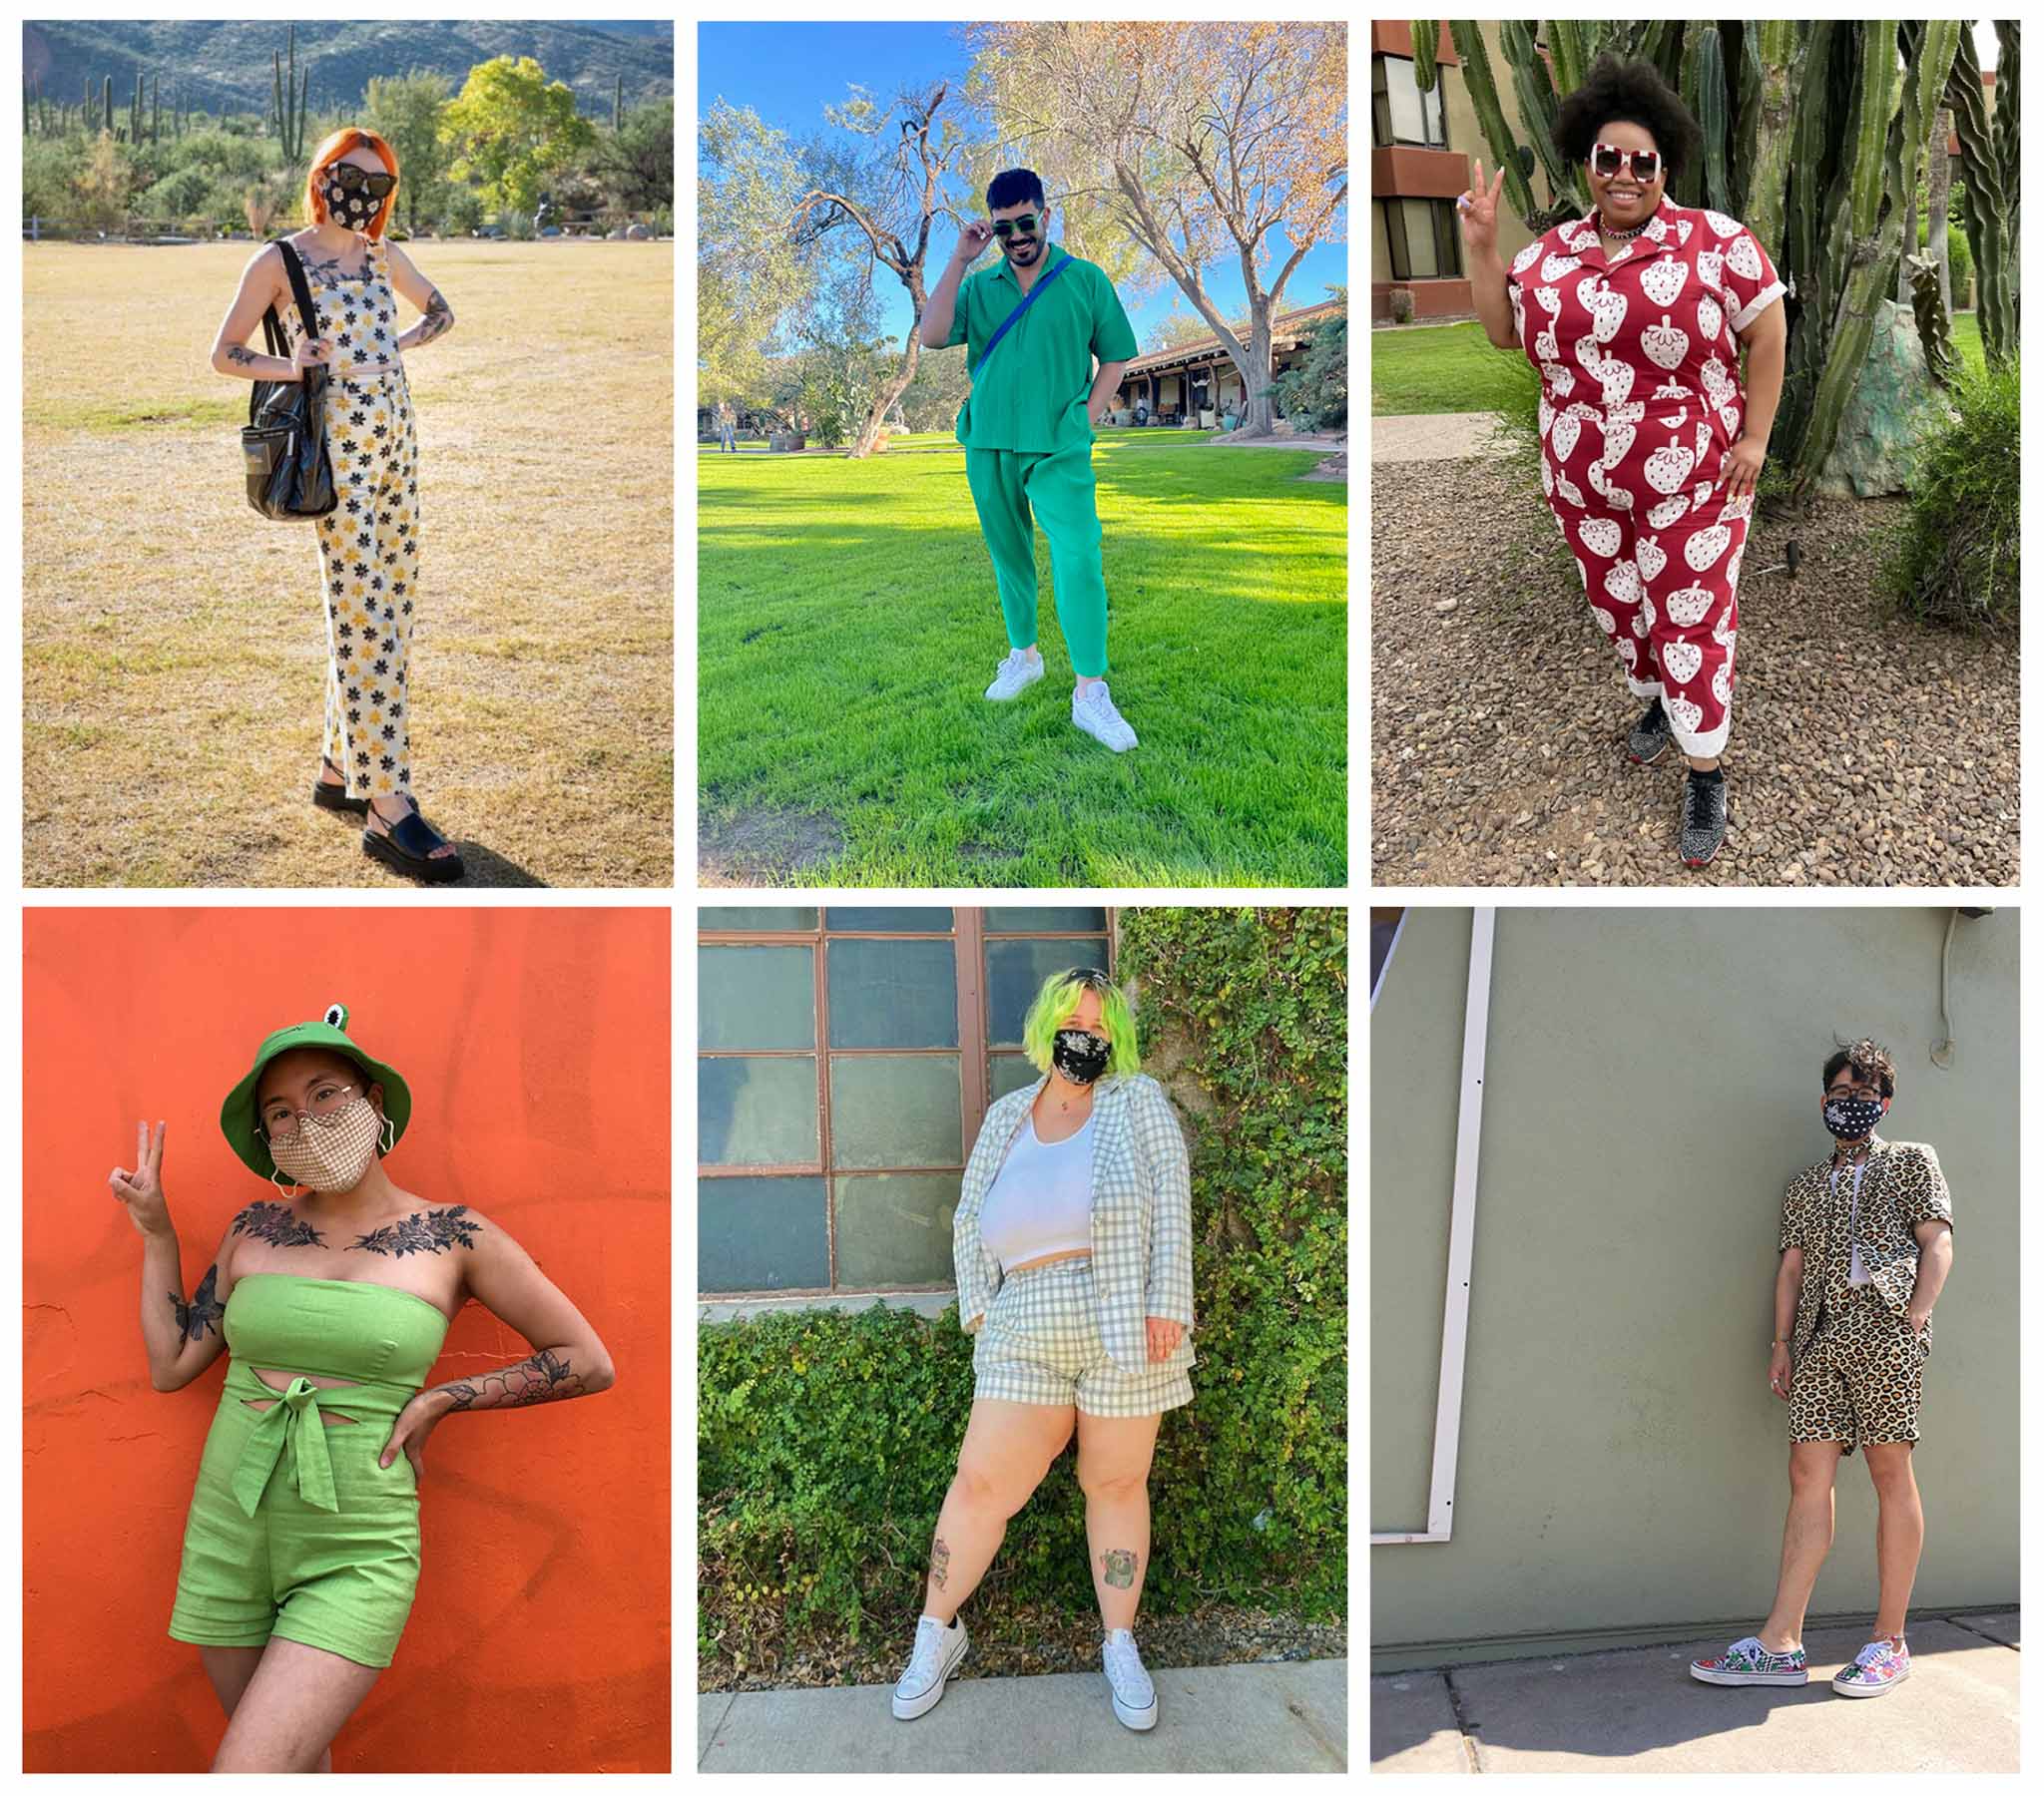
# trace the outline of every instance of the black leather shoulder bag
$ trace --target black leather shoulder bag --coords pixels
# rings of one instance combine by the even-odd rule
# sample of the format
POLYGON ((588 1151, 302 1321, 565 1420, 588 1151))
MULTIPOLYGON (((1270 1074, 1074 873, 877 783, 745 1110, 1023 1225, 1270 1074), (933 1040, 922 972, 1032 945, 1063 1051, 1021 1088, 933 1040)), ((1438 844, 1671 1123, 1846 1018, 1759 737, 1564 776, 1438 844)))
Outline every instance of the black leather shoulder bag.
MULTIPOLYGON (((338 501, 326 443, 325 406, 329 375, 324 365, 305 366, 300 380, 252 382, 249 424, 243 428, 242 438, 248 497, 253 508, 266 518, 282 521, 315 519, 334 511, 338 501)), ((316 318, 301 263, 291 244, 279 237, 277 243, 307 337, 317 336, 316 318)), ((273 304, 262 315, 268 353, 290 361, 292 349, 273 304)))

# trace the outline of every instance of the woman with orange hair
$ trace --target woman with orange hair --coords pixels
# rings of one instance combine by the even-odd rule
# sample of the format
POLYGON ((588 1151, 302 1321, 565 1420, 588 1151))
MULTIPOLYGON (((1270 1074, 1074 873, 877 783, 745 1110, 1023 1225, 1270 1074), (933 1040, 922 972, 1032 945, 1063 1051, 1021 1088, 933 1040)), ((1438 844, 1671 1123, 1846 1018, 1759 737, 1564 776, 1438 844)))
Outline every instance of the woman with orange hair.
POLYGON ((384 240, 398 182, 398 157, 374 133, 345 127, 326 138, 312 158, 304 195, 311 225, 286 238, 301 261, 313 302, 315 334, 306 335, 279 246, 267 243, 251 259, 213 347, 212 366, 222 374, 256 380, 297 380, 314 364, 328 369, 327 433, 338 506, 316 522, 329 650, 322 768, 311 790, 316 805, 364 817, 363 852, 406 874, 436 884, 462 875, 459 853, 424 819, 413 791, 409 749, 409 648, 418 595, 417 441, 402 352, 429 343, 454 325, 452 308, 402 250, 384 240), (247 343, 272 305, 283 322, 290 360, 250 350, 247 343), (409 300, 423 314, 400 334, 395 296, 409 300))

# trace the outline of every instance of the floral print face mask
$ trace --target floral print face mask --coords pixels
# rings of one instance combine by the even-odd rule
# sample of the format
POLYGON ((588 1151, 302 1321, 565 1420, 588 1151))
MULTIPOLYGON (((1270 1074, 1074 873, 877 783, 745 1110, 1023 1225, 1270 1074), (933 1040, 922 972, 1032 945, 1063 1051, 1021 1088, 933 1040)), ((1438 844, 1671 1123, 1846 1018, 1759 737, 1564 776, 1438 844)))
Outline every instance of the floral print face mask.
POLYGON ((352 191, 333 180, 323 184, 323 194, 331 219, 354 229, 364 229, 374 219, 382 203, 358 189, 352 191))

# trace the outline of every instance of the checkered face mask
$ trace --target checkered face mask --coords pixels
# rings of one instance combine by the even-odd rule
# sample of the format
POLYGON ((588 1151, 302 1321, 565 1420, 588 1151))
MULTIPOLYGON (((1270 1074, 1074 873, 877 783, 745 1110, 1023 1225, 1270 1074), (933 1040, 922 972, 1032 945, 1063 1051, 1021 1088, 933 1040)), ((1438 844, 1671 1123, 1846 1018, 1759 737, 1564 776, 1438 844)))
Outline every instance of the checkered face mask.
POLYGON ((360 1182, 374 1158, 381 1138, 387 1133, 394 1145, 394 1122, 380 1117, 367 1099, 358 1097, 327 1118, 301 1117, 296 1134, 287 1139, 269 1141, 269 1151, 277 1169, 294 1183, 321 1192, 350 1190, 360 1182))
POLYGON ((1885 1115, 1882 1101, 1845 1098, 1830 1099, 1823 1107, 1822 1116, 1826 1128, 1839 1139, 1857 1139, 1868 1133, 1885 1115))

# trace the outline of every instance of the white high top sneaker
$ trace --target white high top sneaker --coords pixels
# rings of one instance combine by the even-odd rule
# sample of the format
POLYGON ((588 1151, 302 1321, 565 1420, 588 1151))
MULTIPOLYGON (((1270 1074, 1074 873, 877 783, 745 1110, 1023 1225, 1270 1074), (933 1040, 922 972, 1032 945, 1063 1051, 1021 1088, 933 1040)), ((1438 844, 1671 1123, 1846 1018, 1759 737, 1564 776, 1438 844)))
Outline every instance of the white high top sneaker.
POLYGON ((995 677, 983 694, 989 699, 1004 700, 1013 698, 1030 684, 1044 676, 1045 669, 1040 656, 1033 661, 1020 649, 1012 651, 998 666, 995 677))
POLYGON ((1076 725, 1111 749, 1120 752, 1137 746, 1138 739, 1133 729, 1120 714, 1112 701, 1107 682, 1103 678, 1088 687, 1083 694, 1075 692, 1072 702, 1072 718, 1076 725))
POLYGON ((1106 1634, 1103 1647, 1103 1671, 1110 1684, 1114 1712, 1118 1720, 1133 1730, 1145 1731, 1155 1727, 1159 1711, 1154 1685, 1142 1662, 1131 1629, 1115 1629, 1106 1634))
POLYGON ((966 1654, 968 1641, 963 1622, 955 1619, 948 1627, 930 1615, 920 1616, 909 1662, 892 1695, 892 1712, 896 1719, 915 1719, 936 1705, 966 1654))

